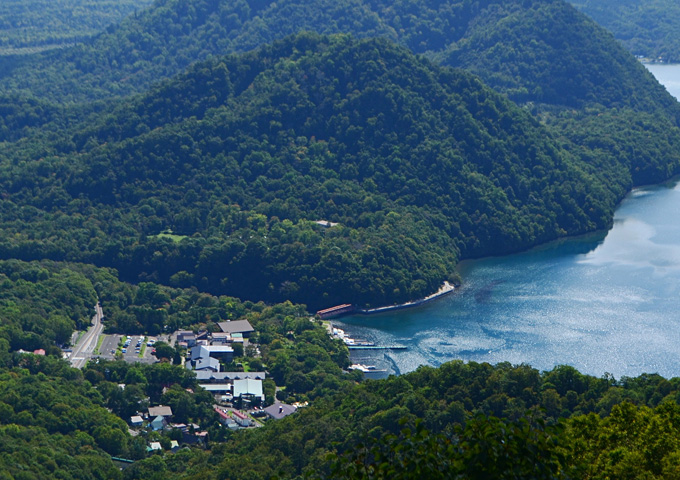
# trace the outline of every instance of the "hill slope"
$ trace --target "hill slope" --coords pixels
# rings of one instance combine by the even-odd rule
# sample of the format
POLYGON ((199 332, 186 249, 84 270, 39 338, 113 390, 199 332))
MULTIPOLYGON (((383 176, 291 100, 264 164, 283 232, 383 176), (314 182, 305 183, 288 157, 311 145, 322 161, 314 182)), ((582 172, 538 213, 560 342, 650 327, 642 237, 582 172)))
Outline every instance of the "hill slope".
POLYGON ((4 257, 69 259, 116 267, 128 278, 157 280, 182 286, 192 285, 245 298, 289 299, 316 307, 338 302, 381 304, 411 299, 434 291, 453 270, 458 258, 514 251, 567 234, 576 234, 609 225, 614 207, 632 181, 625 166, 603 169, 596 161, 589 165, 560 147, 547 130, 526 113, 467 73, 436 66, 382 40, 356 41, 344 36, 327 38, 304 34, 242 56, 233 56, 196 65, 186 74, 108 113, 90 120, 90 126, 49 143, 21 142, 5 152, 12 161, 3 162, 0 183, 4 193, 1 251, 4 257), (341 224, 324 230, 316 220, 327 220, 341 224), (170 228, 176 235, 158 235, 170 228))
POLYGON ((348 33, 361 37, 384 36, 403 45, 415 52, 436 58, 446 65, 465 67, 480 75, 492 86, 507 92, 519 100, 573 106, 595 103, 611 106, 631 105, 647 110, 672 104, 654 80, 605 32, 562 0, 486 0, 482 2, 459 0, 431 3, 415 1, 387 2, 380 0, 347 0, 337 1, 285 0, 277 2, 186 0, 165 0, 87 43, 64 51, 46 53, 3 67, 0 79, 0 91, 15 93, 19 91, 57 101, 102 98, 138 91, 165 77, 179 73, 191 63, 214 55, 246 51, 290 34, 306 30, 322 33, 348 33))
POLYGON ((653 60, 660 60, 670 63, 676 63, 680 61, 680 5, 672 0, 650 0, 643 2, 632 0, 571 0, 572 4, 578 9, 592 18, 602 26, 612 32, 617 39, 633 54, 653 60))
POLYGON ((0 6, 0 55, 28 53, 32 51, 58 48, 94 36, 106 27, 121 20, 130 14, 151 4, 151 0, 64 0, 57 2, 49 0, 4 0, 0 6))
POLYGON ((555 134, 564 137, 568 148, 585 149, 584 154, 597 157, 593 170, 598 170, 601 163, 625 164, 637 185, 667 179, 680 159, 677 146, 680 142, 680 106, 647 71, 606 32, 562 0, 486 0, 482 2, 459 0, 431 3, 414 1, 344 0, 339 2, 298 0, 267 2, 188 0, 166 0, 84 45, 0 64, 0 93, 5 95, 0 104, 0 139, 15 139, 26 135, 30 129, 50 121, 62 125, 82 115, 53 103, 109 98, 148 88, 153 83, 180 71, 192 62, 217 54, 247 50, 285 35, 307 29, 325 33, 345 32, 360 37, 384 36, 446 65, 461 66, 479 75, 488 84, 530 109, 544 122, 549 123, 555 134), (650 142, 649 131, 659 134, 650 142))

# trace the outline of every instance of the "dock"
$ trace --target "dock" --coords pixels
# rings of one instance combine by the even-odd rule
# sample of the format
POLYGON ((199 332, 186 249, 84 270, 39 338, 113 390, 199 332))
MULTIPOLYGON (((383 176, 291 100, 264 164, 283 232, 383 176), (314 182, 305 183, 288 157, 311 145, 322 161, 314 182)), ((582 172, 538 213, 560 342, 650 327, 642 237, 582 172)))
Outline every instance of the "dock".
POLYGON ((438 291, 433 294, 419 300, 408 302, 403 304, 393 305, 369 309, 355 309, 353 313, 356 313, 364 315, 370 315, 389 312, 419 306, 427 303, 449 294, 455 291, 455 286, 446 281, 438 291))
POLYGON ((408 347, 404 345, 386 345, 388 346, 382 345, 348 345, 348 350, 406 350, 408 347))

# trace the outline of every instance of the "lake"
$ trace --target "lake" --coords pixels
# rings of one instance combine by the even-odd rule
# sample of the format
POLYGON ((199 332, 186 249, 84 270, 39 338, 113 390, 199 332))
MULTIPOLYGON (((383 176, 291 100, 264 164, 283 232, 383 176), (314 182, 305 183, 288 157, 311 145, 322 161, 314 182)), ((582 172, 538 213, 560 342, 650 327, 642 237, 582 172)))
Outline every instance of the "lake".
MULTIPOLYGON (((461 263, 463 286, 455 293, 424 306, 376 316, 352 316, 334 322, 353 336, 374 341, 379 345, 402 344, 409 348, 403 351, 352 352, 352 361, 370 364, 397 374, 414 370, 420 365, 436 365, 455 359, 494 363, 506 361, 516 364, 527 363, 543 371, 560 364, 572 365, 582 372, 598 376, 610 373, 617 378, 656 372, 666 377, 680 376, 680 183, 672 182, 664 185, 635 189, 616 210, 613 228, 607 232, 558 241, 520 254, 461 263)), ((677 99, 680 95, 680 65, 647 65, 649 69, 677 99)))

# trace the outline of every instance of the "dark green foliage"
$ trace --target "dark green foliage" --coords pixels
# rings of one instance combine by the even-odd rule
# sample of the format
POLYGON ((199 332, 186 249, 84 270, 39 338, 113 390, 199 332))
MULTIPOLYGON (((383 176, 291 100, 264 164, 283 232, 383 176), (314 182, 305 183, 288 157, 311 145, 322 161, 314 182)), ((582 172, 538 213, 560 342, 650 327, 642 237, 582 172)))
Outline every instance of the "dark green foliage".
MULTIPOLYGON (((355 41, 347 37, 320 37, 308 34, 290 38, 249 54, 219 59, 196 65, 187 74, 117 108, 112 114, 96 116, 72 135, 44 144, 41 139, 18 144, 6 154, 25 161, 7 165, 0 178, 10 198, 3 204, 2 227, 19 235, 0 244, 0 255, 28 259, 39 257, 90 262, 117 268, 124 278, 198 287, 219 294, 273 301, 293 300, 315 308, 346 302, 377 305, 414 299, 432 292, 453 272, 457 258, 511 252, 567 234, 577 234, 609 225, 614 206, 632 182, 620 165, 592 169, 557 144, 546 129, 470 75, 432 65, 384 41, 355 41), (31 236, 22 235, 27 209, 31 209, 31 236), (325 229, 312 221, 324 219, 341 224, 325 229)), ((665 162, 664 173, 674 172, 678 165, 665 162)), ((161 325, 162 319, 148 318, 143 323, 161 325)))
POLYGON ((97 299, 93 278, 87 275, 94 270, 87 267, 76 267, 56 264, 52 262, 34 263, 26 263, 14 260, 0 261, 0 339, 6 340, 10 351, 22 349, 30 351, 41 348, 52 354, 62 355, 55 345, 69 345, 74 328, 82 329, 89 325, 97 299))
MULTIPOLYGON (((322 33, 348 33, 363 37, 387 37, 417 52, 440 58, 444 64, 471 68, 493 86, 516 94, 516 98, 562 105, 628 103, 655 93, 659 87, 607 34, 564 2, 555 0, 486 0, 482 2, 459 0, 431 3, 414 1, 346 0, 341 2, 286 0, 279 2, 265 2, 189 0, 165 0, 88 43, 59 52, 48 53, 8 70, 3 90, 19 90, 53 99, 100 98, 144 89, 157 80, 180 72, 194 61, 229 52, 242 52, 304 30, 322 33)), ((670 100, 663 99, 667 107, 670 100)))
POLYGON ((605 28, 612 32, 617 39, 629 50, 635 55, 643 57, 653 61, 661 61, 669 63, 676 63, 680 61, 680 5, 672 0, 570 0, 575 7, 592 18, 605 28))
POLYGON ((151 4, 151 0, 4 0, 0 5, 0 55, 17 54, 51 49, 65 46, 77 41, 81 41, 98 33, 106 27, 119 21, 128 15, 151 4))
POLYGON ((70 368, 60 359, 25 354, 15 357, 15 367, 3 368, 0 375, 0 470, 14 478, 38 478, 113 479, 121 477, 120 473, 111 461, 109 455, 125 455, 130 439, 125 422, 107 411, 102 404, 102 397, 88 382, 84 381, 80 372, 70 368))
POLYGON ((563 478, 561 472, 562 456, 558 449, 559 429, 553 426, 546 429, 542 421, 538 421, 532 425, 525 417, 516 422, 505 422, 493 417, 478 415, 468 421, 464 427, 457 426, 455 433, 451 438, 430 432, 417 421, 414 429, 406 427, 398 435, 388 435, 376 440, 370 448, 358 445, 355 450, 342 457, 334 464, 329 478, 348 479, 412 479, 416 478, 439 479, 499 480, 504 479, 552 479, 563 478))

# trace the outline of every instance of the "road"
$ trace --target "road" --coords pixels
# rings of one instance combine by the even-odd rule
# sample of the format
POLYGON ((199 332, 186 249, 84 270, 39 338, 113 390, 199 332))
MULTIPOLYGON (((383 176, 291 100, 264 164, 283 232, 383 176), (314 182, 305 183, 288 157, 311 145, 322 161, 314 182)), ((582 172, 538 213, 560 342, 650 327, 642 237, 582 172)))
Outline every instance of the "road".
POLYGON ((92 319, 92 325, 80 339, 78 343, 74 347, 70 358, 72 366, 76 368, 83 368, 94 352, 97 344, 97 341, 103 330, 103 326, 102 322, 103 316, 103 312, 99 302, 95 306, 95 314, 92 319))

